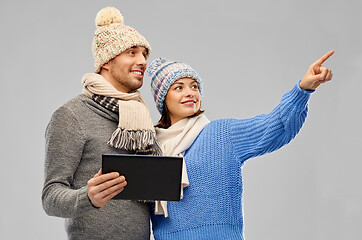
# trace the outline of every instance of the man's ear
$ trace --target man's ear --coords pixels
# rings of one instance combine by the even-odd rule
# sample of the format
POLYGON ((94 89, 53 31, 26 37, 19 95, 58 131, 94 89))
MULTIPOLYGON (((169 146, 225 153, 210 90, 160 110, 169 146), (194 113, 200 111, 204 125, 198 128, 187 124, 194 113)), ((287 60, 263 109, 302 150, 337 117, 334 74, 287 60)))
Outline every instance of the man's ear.
POLYGON ((103 64, 101 68, 106 69, 104 70, 109 70, 110 66, 110 63, 108 62, 104 64, 103 64))

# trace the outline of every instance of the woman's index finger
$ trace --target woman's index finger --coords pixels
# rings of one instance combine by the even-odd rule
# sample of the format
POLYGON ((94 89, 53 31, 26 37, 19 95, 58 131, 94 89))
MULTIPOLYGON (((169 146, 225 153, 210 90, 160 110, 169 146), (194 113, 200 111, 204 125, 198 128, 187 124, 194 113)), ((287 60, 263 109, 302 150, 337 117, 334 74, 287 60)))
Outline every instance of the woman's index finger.
POLYGON ((323 64, 328 58, 334 54, 334 50, 332 50, 330 51, 323 56, 314 63, 313 65, 319 65, 319 66, 323 64))

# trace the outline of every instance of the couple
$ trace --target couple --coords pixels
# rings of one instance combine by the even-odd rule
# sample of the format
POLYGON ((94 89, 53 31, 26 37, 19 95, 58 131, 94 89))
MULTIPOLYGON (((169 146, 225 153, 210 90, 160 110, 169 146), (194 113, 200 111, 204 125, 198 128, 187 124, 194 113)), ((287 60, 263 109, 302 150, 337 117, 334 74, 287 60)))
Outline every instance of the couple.
POLYGON ((242 194, 242 180, 240 168, 246 160, 279 149, 294 138, 304 123, 307 113, 307 104, 311 94, 319 85, 332 79, 331 70, 321 65, 334 53, 331 51, 311 65, 304 77, 289 91, 283 96, 281 102, 271 113, 260 115, 250 119, 223 119, 209 122, 201 109, 202 81, 196 71, 186 64, 162 58, 155 59, 147 69, 155 102, 162 117, 155 128, 152 123, 148 108, 137 90, 142 86, 148 58, 151 48, 146 39, 131 27, 124 25, 122 16, 116 8, 104 8, 97 14, 96 21, 97 28, 94 35, 93 50, 95 61, 95 73, 86 74, 82 79, 83 94, 74 98, 55 111, 48 125, 46 133, 45 179, 42 196, 43 206, 48 215, 66 218, 66 228, 69 239, 150 239, 150 214, 155 239, 243 239, 242 194), (138 201, 110 200, 128 186, 125 177, 116 173, 100 174, 101 157, 103 153, 112 154, 126 153, 131 154, 159 154, 184 156, 186 172, 183 176, 183 198, 178 202, 165 202, 147 203, 138 201))

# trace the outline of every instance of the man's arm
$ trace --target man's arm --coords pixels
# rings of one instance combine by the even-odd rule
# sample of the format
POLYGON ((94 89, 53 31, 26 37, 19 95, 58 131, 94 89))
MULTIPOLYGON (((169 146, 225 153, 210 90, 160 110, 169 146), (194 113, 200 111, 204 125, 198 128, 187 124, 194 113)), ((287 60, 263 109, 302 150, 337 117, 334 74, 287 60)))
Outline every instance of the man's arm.
POLYGON ((107 203, 110 198, 122 191, 126 183, 124 177, 119 177, 118 173, 111 173, 103 175, 99 172, 79 189, 75 189, 74 185, 74 174, 78 168, 80 163, 86 142, 86 139, 74 113, 66 107, 62 107, 54 113, 48 126, 46 132, 45 180, 42 196, 42 201, 45 212, 49 215, 67 218, 73 217, 81 215, 90 210, 95 209, 94 207, 102 207, 107 203))

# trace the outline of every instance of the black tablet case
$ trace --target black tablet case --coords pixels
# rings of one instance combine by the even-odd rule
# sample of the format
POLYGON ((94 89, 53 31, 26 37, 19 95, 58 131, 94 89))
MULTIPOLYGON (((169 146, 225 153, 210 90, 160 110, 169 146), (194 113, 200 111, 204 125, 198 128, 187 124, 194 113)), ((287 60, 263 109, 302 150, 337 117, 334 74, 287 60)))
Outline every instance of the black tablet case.
POLYGON ((180 199, 182 167, 183 162, 181 157, 158 156, 146 155, 111 154, 102 154, 102 173, 117 172, 126 177, 127 184, 123 191, 112 199, 144 200, 154 200, 179 201, 180 199))

